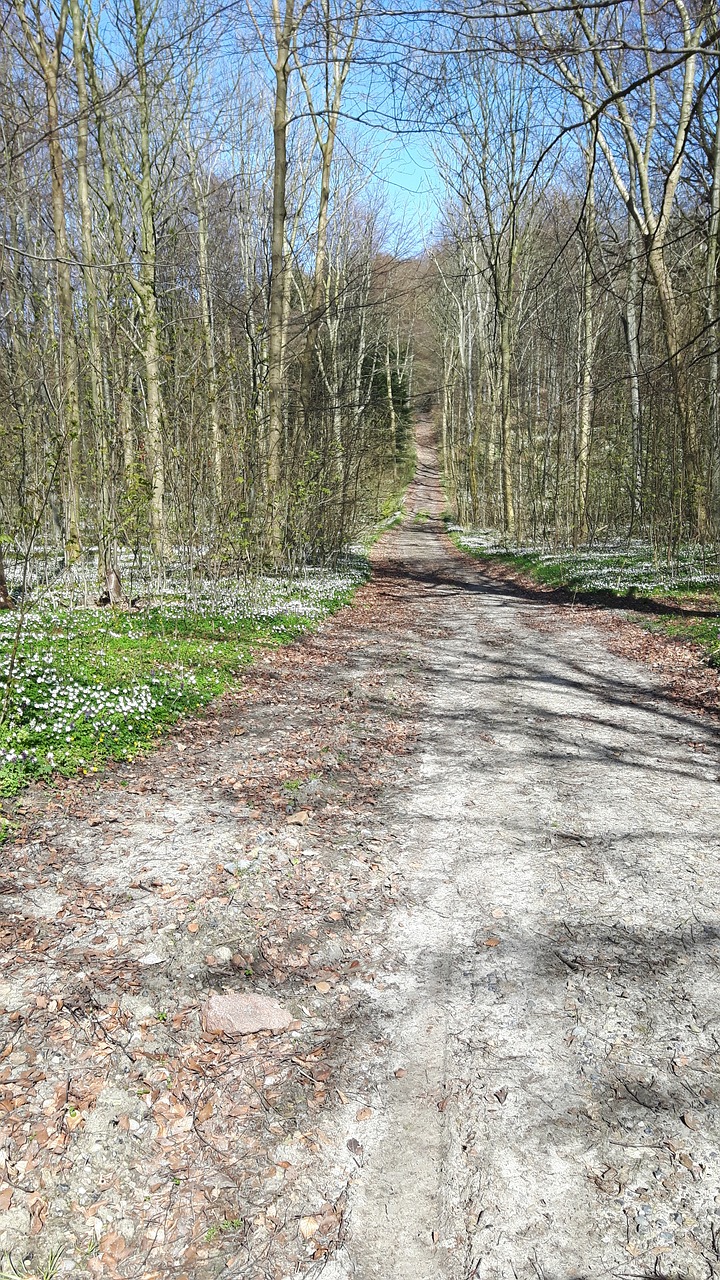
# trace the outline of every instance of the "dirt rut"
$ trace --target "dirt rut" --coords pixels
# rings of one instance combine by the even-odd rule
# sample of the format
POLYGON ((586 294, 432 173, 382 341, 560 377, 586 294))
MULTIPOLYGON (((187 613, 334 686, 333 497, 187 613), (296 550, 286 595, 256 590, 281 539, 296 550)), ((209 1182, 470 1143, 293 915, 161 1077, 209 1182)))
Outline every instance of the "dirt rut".
POLYGON ((662 1276, 685 1280, 720 1275, 720 962, 717 738, 711 727, 668 706, 649 670, 615 657, 571 609, 557 610, 490 581, 450 546, 437 519, 440 501, 431 447, 421 441, 420 474, 411 499, 414 512, 394 544, 397 570, 443 622, 436 641, 423 653, 431 684, 414 783, 394 806, 400 858, 393 870, 406 889, 384 935, 386 989, 375 1006, 389 1049, 387 1084, 379 1087, 379 1114, 349 1197, 347 1238, 324 1275, 391 1280, 450 1278, 570 1280, 662 1276))

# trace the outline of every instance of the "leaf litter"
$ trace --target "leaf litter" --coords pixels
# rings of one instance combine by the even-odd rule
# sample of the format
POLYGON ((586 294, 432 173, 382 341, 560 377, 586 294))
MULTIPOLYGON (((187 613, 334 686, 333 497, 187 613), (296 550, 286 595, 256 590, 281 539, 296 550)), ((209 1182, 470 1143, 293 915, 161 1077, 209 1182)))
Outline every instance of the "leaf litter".
MULTIPOLYGON (((415 737, 416 681, 396 638, 409 627, 397 586, 384 581, 381 572, 347 609, 310 639, 259 659, 238 690, 183 727, 150 761, 110 766, 103 777, 37 785, 10 809, 16 837, 3 850, 0 1005, 0 1257, 35 1276, 60 1247, 56 1274, 204 1280, 221 1272, 279 1277, 331 1254, 342 1237, 346 1173, 312 1204, 306 1204, 308 1167, 316 1168, 327 1143, 321 1120, 330 1103, 364 1101, 338 1047, 375 977, 364 949, 363 920, 391 899, 381 853, 385 833, 374 811, 381 788, 401 784, 415 737), (242 1035, 211 1028, 207 1013, 228 997, 268 1002, 285 1013, 273 1028, 242 1035), (368 637, 388 632, 386 664, 366 661, 368 637)), ((363 1148, 348 1143, 347 1169, 355 1169, 363 1148)))

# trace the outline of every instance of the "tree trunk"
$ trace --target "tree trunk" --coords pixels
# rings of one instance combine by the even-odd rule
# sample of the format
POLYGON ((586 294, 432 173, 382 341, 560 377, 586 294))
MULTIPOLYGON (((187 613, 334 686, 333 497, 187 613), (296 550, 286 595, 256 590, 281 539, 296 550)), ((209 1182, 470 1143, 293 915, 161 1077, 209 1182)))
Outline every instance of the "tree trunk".
POLYGON ((14 603, 11 598, 8 590, 5 570, 2 540, 0 538, 0 608, 14 608, 14 603))
POLYGON ((584 222, 585 230, 581 285, 581 341, 580 364, 580 400, 576 457, 577 461, 576 514, 576 537, 582 541, 587 537, 588 527, 587 514, 590 440, 593 398, 592 379, 592 367, 594 344, 593 321, 593 297, 591 259, 592 243, 594 232, 594 184, 591 163, 589 163, 584 222))
POLYGON ((51 199, 56 265, 59 326, 59 359, 58 415, 65 460, 62 482, 65 509, 64 552, 66 563, 72 563, 80 555, 80 406, 78 350, 74 324, 71 275, 65 211, 64 168, 59 118, 58 77, 68 13, 67 0, 61 0, 56 20, 55 40, 49 52, 45 42, 45 34, 40 26, 35 34, 31 29, 21 0, 15 0, 15 8, 26 39, 36 61, 44 84, 48 124, 47 137, 51 170, 51 199))
POLYGON ((716 531, 719 523, 720 503, 720 353, 718 348, 719 336, 718 324, 720 320, 720 111, 718 108, 712 154, 712 170, 710 200, 710 216, 708 230, 706 272, 706 309, 708 325, 708 339, 710 347, 708 388, 709 410, 710 452, 712 463, 712 488, 711 503, 716 531))
POLYGON ((79 0, 69 0, 73 45, 73 55, 78 101, 77 142, 77 184, 88 335, 89 361, 88 376, 93 423, 99 466, 99 524, 98 533, 100 561, 107 571, 111 524, 109 478, 109 456, 102 387, 102 352, 99 323, 97 289, 94 268, 92 221, 88 176, 89 103, 85 71, 83 44, 83 26, 79 0))
POLYGON ((150 498, 150 518, 153 549, 160 559, 164 558, 168 545, 165 523, 165 465, 163 431, 163 406, 160 371, 161 365, 160 323, 156 290, 156 243, 151 163, 150 122, 146 53, 146 42, 149 25, 145 18, 141 0, 133 0, 135 23, 135 53, 138 78, 138 106, 140 130, 140 175, 139 186, 141 221, 141 264, 137 291, 142 305, 143 318, 146 407, 146 434, 151 491, 150 498))
POLYGON ((500 448, 501 482, 504 527, 507 535, 511 538, 515 532, 515 516, 512 467, 512 442, 510 386, 511 374, 511 351, 510 318, 504 311, 500 318, 500 378, 501 382, 500 395, 500 448))
POLYGON ((285 254, 286 217, 288 95, 292 35, 294 26, 294 0, 285 0, 285 14, 281 23, 278 4, 274 8, 276 44, 275 77, 275 99, 273 125, 273 182, 271 240, 271 268, 268 325, 268 398, 267 481, 273 551, 279 556, 281 537, 280 485, 281 471, 281 454, 284 419, 284 342, 285 301, 287 290, 287 266, 285 254))
POLYGON ((690 524, 702 541, 706 537, 708 526, 707 518, 706 491, 700 473, 700 464, 698 432, 688 386, 685 354, 682 349, 677 310, 671 279, 665 261, 662 245, 651 244, 648 256, 648 262, 658 294, 664 329, 666 347, 673 384, 676 411, 680 426, 683 460, 683 480, 680 518, 686 524, 690 524))
POLYGON ((208 254, 207 207, 204 193, 197 185, 196 190, 196 202, 198 221, 198 255, 201 313, 201 319, 209 384, 208 393, 211 440, 211 456, 214 496, 219 511, 223 496, 222 453, 222 436, 219 409, 217 363, 216 359, 209 277, 208 254))

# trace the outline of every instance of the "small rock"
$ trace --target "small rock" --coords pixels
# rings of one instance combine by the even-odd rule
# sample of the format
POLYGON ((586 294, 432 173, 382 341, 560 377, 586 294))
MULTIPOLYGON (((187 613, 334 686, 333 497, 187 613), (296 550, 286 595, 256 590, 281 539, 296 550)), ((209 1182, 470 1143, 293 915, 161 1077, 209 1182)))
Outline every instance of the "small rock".
POLYGON ((164 963, 163 957, 154 952, 150 952, 139 959, 138 963, 143 966, 148 967, 155 966, 164 963))
POLYGON ((232 962, 233 953, 230 947, 224 946, 220 946, 214 950, 214 958, 217 964, 228 964, 232 962))
POLYGON ((293 1017, 276 1000, 252 993, 246 994, 227 993, 222 995, 212 994, 204 1006, 202 1012, 203 1024, 206 1031, 240 1035, 249 1034, 262 1030, 277 1032, 285 1030, 293 1021, 293 1017))

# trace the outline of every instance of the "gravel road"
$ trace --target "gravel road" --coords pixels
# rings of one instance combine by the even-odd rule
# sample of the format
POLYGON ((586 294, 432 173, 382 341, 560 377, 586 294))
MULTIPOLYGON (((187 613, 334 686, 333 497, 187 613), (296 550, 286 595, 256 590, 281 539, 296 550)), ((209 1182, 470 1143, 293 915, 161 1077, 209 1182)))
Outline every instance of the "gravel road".
POLYGON ((413 784, 387 807, 400 851, 391 872, 405 888, 381 935, 383 983, 374 1008, 392 1066, 378 1086, 377 1116, 364 1132, 362 1166, 350 1185, 345 1244, 323 1270, 324 1278, 576 1280, 656 1276, 690 1280, 720 1275, 720 961, 717 737, 711 727, 667 704, 651 671, 610 654, 599 635, 571 610, 532 601, 514 589, 484 580, 479 566, 458 554, 441 531, 441 501, 431 445, 421 434, 419 478, 411 493, 411 515, 384 552, 425 616, 438 620, 437 638, 422 648, 429 688, 413 784))

